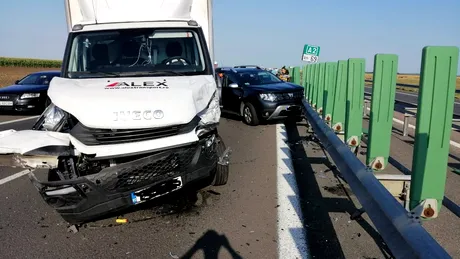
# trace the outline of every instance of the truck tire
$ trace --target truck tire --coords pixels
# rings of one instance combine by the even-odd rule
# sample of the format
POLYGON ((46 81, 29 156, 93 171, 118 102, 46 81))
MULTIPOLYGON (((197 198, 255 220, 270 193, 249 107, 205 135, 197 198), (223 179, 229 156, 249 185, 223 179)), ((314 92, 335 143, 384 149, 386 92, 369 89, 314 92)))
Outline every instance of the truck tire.
MULTIPOLYGON (((212 185, 215 186, 219 186, 224 185, 227 183, 229 175, 229 165, 222 165, 218 163, 217 163, 215 176, 212 185)), ((218 158, 219 159, 222 155, 226 149, 226 145, 225 144, 220 136, 217 136, 217 145, 216 150, 218 158)))
POLYGON ((243 120, 246 124, 251 126, 255 126, 259 125, 259 119, 256 111, 254 107, 251 103, 248 102, 243 104, 242 111, 243 120))

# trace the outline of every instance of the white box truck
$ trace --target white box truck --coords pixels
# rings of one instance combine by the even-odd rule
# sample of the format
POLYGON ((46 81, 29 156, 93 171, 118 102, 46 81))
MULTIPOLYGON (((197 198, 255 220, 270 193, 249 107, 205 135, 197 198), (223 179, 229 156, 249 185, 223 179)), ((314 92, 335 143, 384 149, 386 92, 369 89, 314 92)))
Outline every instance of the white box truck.
POLYGON ((29 177, 45 201, 71 224, 79 224, 160 196, 182 188, 201 188, 212 185, 223 185, 227 183, 230 148, 226 148, 217 130, 220 117, 219 96, 214 73, 211 0, 65 0, 65 4, 69 33, 64 55, 61 75, 51 81, 48 92, 51 104, 38 119, 32 129, 19 131, 11 130, 0 132, 0 154, 11 156, 13 165, 31 169, 29 177), (47 179, 43 180, 37 176, 40 168, 47 169, 47 179))

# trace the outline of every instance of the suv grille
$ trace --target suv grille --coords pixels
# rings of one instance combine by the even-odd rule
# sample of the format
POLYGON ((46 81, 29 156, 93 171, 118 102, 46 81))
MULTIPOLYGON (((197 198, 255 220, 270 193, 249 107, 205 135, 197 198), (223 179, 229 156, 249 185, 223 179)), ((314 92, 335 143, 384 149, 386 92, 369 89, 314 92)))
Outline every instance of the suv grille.
POLYGON ((277 99, 278 101, 289 100, 298 100, 303 98, 304 96, 303 91, 296 91, 298 92, 284 93, 278 93, 277 95, 277 99))
POLYGON ((80 123, 76 124, 74 128, 71 130, 70 134, 86 145, 98 145, 119 144, 124 143, 144 141, 167 137, 189 132, 198 125, 200 120, 199 117, 195 117, 192 121, 186 124, 163 127, 155 128, 131 129, 98 129, 86 127, 80 123))

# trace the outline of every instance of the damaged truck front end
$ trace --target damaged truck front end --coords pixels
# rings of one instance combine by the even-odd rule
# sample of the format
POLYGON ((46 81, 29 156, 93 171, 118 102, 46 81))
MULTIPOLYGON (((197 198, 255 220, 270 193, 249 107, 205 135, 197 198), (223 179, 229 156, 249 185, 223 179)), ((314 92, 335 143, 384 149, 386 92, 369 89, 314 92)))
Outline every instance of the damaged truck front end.
POLYGON ((165 130, 165 128, 152 129, 126 130, 108 134, 101 130, 95 133, 82 132, 81 124, 72 116, 63 112, 63 116, 56 115, 61 111, 52 104, 37 121, 33 130, 16 131, 12 130, 0 132, 0 151, 3 155, 2 164, 30 169, 29 177, 46 203, 56 210, 70 224, 78 224, 96 219, 100 217, 164 195, 186 187, 198 189, 211 185, 223 185, 227 183, 230 149, 226 147, 218 133, 215 125, 200 126, 200 117, 195 117, 191 122, 180 126, 183 132, 191 131, 198 139, 189 143, 148 151, 119 155, 98 157, 94 154, 87 154, 76 148, 74 143, 88 142, 91 136, 100 141, 105 138, 121 141, 126 140, 134 141, 137 136, 146 136, 146 130, 151 134, 165 130), (42 168, 48 170, 45 180, 37 176, 42 168))

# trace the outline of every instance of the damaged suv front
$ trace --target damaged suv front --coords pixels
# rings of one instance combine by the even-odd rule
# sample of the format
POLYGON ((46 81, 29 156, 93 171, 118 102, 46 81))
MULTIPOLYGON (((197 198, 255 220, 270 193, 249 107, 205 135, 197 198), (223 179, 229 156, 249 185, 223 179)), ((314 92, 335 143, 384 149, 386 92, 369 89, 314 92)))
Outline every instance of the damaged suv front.
POLYGON ((219 99, 210 58, 206 50, 204 37, 200 28, 189 22, 186 28, 177 28, 185 24, 179 22, 175 28, 147 28, 97 31, 92 30, 70 33, 61 77, 54 78, 48 91, 52 103, 37 121, 32 130, 0 132, 0 154, 14 154, 14 163, 25 168, 47 168, 48 180, 39 180, 34 170, 28 175, 45 201, 57 211, 69 223, 76 224, 92 220, 183 188, 202 188, 209 185, 225 185, 228 178, 228 158, 230 151, 224 144, 217 130, 220 117, 219 99), (109 53, 121 53, 113 57, 109 53))

